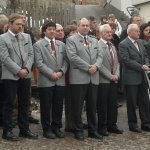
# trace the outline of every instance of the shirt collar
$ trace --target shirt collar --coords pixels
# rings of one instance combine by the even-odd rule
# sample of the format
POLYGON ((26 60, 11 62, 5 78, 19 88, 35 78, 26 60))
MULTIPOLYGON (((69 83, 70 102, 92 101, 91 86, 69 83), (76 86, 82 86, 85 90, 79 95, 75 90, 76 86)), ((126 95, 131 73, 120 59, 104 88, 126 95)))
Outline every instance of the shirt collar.
POLYGON ((81 35, 78 31, 79 36, 80 36, 84 39, 85 36, 86 38, 87 40, 87 34, 86 36, 81 35))
POLYGON ((105 40, 101 38, 101 40, 103 43, 107 44, 108 41, 105 40))
MULTIPOLYGON (((12 36, 14 36, 15 38, 16 34, 15 34, 9 28, 8 31, 12 36)), ((17 34, 17 35, 19 35, 17 34)))
POLYGON ((132 41, 130 42, 135 43, 135 40, 133 39, 129 36, 127 37, 132 41))
POLYGON ((45 36, 44 39, 48 41, 49 45, 50 43, 50 42, 52 39, 55 44, 55 38, 51 39, 49 39, 49 38, 45 36))

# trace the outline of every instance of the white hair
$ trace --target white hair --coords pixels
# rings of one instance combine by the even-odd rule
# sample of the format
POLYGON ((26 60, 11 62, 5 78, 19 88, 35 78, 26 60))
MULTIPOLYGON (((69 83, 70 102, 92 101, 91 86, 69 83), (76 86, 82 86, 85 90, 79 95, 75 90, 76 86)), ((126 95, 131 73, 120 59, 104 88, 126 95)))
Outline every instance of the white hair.
POLYGON ((109 24, 103 24, 105 25, 101 25, 99 26, 99 30, 100 34, 102 31, 103 33, 106 28, 111 28, 109 24))
POLYGON ((139 28, 137 24, 129 24, 127 29, 127 33, 128 35, 131 30, 139 28))

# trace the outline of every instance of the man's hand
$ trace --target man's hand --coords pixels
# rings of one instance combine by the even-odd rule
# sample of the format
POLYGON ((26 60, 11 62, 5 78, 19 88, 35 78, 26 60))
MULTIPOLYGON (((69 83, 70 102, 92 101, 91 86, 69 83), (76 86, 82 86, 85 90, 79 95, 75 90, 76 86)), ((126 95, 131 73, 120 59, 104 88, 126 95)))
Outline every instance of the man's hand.
POLYGON ((56 72, 53 72, 50 76, 51 79, 55 81, 58 80, 58 76, 56 72))
POLYGON ((56 73, 59 80, 63 75, 63 72, 61 71, 60 71, 56 73))
POLYGON ((18 73, 18 74, 20 78, 24 78, 28 75, 28 71, 25 69, 21 69, 18 73))
POLYGON ((118 81, 119 77, 116 75, 111 75, 109 79, 112 81, 118 81))
POLYGON ((88 67, 90 67, 88 71, 90 74, 94 74, 97 70, 97 67, 95 65, 91 65, 88 67))
POLYGON ((142 70, 145 71, 150 71, 150 68, 146 65, 142 65, 142 70))

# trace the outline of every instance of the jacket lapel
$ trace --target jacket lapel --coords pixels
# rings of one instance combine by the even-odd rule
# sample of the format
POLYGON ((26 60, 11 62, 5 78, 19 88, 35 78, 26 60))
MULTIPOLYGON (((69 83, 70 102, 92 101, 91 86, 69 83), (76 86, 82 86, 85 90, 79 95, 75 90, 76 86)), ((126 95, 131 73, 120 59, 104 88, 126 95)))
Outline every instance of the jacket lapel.
POLYGON ((55 43, 56 49, 56 60, 59 61, 60 59, 59 60, 60 55, 60 51, 61 51, 59 43, 58 43, 56 39, 56 45, 55 43))
POLYGON ((12 46, 14 50, 18 56, 20 58, 21 58, 21 54, 20 53, 18 44, 17 40, 13 35, 8 32, 8 36, 11 40, 12 46))
POLYGON ((53 57, 51 46, 50 48, 50 45, 47 40, 43 39, 42 43, 45 48, 47 54, 51 59, 54 63, 56 63, 56 59, 54 55, 53 57))
POLYGON ((104 53, 106 53, 106 57, 107 57, 110 64, 111 64, 111 58, 110 53, 108 47, 104 42, 100 40, 101 41, 99 41, 102 46, 104 53))
POLYGON ((23 61, 25 57, 23 57, 25 52, 25 51, 24 47, 25 49, 24 45, 25 47, 25 43, 24 40, 25 42, 23 35, 21 34, 19 34, 18 39, 19 47, 18 45, 19 49, 20 54, 21 53, 23 61))
POLYGON ((89 45, 85 45, 84 40, 80 35, 77 35, 77 40, 79 40, 79 43, 80 45, 87 54, 90 55, 90 52, 88 48, 89 45))
MULTIPOLYGON (((132 49, 137 53, 140 55, 141 55, 141 54, 131 41, 129 38, 127 38, 127 42, 132 49)), ((140 49, 140 48, 139 47, 139 49, 140 49)))

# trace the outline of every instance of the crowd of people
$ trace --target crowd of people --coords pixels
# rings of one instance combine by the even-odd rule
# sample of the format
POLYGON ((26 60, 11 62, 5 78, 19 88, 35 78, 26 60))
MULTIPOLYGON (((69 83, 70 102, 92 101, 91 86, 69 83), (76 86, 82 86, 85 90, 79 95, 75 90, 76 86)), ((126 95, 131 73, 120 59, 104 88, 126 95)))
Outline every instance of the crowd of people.
POLYGON ((24 15, 20 14, 11 14, 8 18, 4 15, 0 15, 0 51, 1 73, 0 87, 1 91, 0 96, 0 122, 3 129, 2 138, 7 140, 14 141, 19 140, 18 136, 13 133, 14 122, 12 116, 14 108, 14 104, 17 100, 17 106, 18 112, 16 116, 19 129, 19 137, 33 139, 37 139, 38 135, 32 132, 29 128, 29 122, 38 123, 36 119, 31 116, 31 110, 29 114, 31 89, 31 80, 33 68, 37 68, 38 72, 36 79, 40 102, 40 119, 43 131, 43 136, 48 139, 65 138, 65 133, 61 130, 62 126, 62 116, 65 99, 65 111, 69 110, 65 115, 69 124, 66 130, 73 132, 76 140, 85 140, 84 129, 84 125, 82 121, 82 114, 84 106, 87 117, 87 123, 88 137, 98 139, 103 139, 103 136, 109 136, 110 133, 123 134, 123 130, 119 128, 117 124, 118 108, 118 89, 126 94, 127 108, 127 113, 129 130, 133 132, 140 133, 144 130, 150 132, 150 103, 147 82, 145 79, 145 73, 150 71, 150 22, 146 23, 142 23, 140 16, 135 15, 130 18, 130 22, 125 30, 122 29, 121 25, 113 13, 107 16, 102 16, 99 26, 94 16, 90 16, 86 18, 81 18, 79 21, 73 20, 65 27, 50 20, 45 21, 41 28, 41 38, 36 41, 32 32, 26 29, 26 20, 24 15), (138 126, 136 114, 137 106, 139 111, 141 123, 141 127, 138 126))

